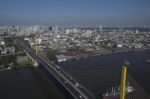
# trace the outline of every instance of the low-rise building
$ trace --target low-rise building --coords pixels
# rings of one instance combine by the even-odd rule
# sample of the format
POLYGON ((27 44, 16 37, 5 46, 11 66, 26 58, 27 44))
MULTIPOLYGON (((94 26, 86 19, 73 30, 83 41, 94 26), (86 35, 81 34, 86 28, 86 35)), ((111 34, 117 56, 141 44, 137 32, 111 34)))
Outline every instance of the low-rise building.
POLYGON ((61 54, 62 55, 56 55, 56 56, 58 62, 62 62, 67 61, 67 57, 65 55, 61 54))

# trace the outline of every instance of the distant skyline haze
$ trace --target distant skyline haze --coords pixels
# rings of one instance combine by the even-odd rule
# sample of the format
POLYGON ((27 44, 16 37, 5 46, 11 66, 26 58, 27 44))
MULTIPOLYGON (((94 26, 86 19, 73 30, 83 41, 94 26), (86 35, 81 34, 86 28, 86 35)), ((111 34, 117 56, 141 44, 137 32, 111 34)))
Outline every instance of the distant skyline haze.
POLYGON ((3 25, 29 25, 29 24, 33 25, 37 24, 42 25, 94 25, 115 26, 150 26, 150 0, 0 0, 0 24, 3 25))

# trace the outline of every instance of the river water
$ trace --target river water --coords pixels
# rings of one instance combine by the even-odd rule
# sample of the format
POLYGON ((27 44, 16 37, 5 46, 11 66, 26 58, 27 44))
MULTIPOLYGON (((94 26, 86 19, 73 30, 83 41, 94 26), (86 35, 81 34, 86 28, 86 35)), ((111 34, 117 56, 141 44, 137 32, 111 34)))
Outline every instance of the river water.
POLYGON ((56 88, 53 82, 49 80, 49 81, 40 73, 38 69, 29 68, 25 68, 23 69, 13 70, 5 71, 1 71, 0 74, 0 99, 65 99, 64 95, 56 88))
POLYGON ((76 78, 80 83, 86 87, 91 91, 97 96, 101 95, 106 92, 107 89, 113 86, 116 86, 120 84, 120 79, 121 67, 124 63, 125 60, 128 60, 130 63, 129 67, 128 65, 128 70, 129 74, 133 77, 135 81, 137 81, 139 85, 141 85, 144 90, 146 90, 146 92, 150 94, 150 64, 144 62, 145 60, 150 59, 150 50, 144 50, 146 51, 129 52, 125 53, 117 54, 102 56, 97 56, 92 58, 82 59, 75 61, 69 61, 62 63, 59 64, 60 66, 76 78))
MULTIPOLYGON (((86 87, 91 91, 97 96, 99 96, 106 92, 107 89, 113 86, 119 85, 120 83, 120 77, 121 67, 125 61, 123 60, 127 60, 131 63, 128 67, 128 71, 132 76, 142 87, 142 88, 146 90, 146 92, 150 94, 150 64, 144 62, 145 60, 150 59, 150 50, 146 50, 142 52, 130 52, 126 53, 109 55, 103 56, 98 56, 91 58, 83 59, 75 61, 70 61, 59 64, 60 66, 76 78, 82 85, 86 87)), ((0 74, 0 99, 65 99, 64 93, 59 90, 51 80, 47 80, 41 73, 38 69, 29 68, 26 68, 22 69, 5 71, 1 71, 0 74)))

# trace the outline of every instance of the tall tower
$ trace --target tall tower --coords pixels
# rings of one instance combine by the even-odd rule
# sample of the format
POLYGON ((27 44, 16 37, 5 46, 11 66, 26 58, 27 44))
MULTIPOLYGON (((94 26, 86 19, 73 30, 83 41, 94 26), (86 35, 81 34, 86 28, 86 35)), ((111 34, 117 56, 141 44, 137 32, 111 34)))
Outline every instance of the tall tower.
POLYGON ((139 32, 137 28, 136 33, 137 35, 139 32))
POLYGON ((59 31, 59 27, 57 26, 53 26, 53 31, 56 33, 60 32, 59 31))
POLYGON ((99 31, 102 31, 102 26, 103 25, 99 26, 99 31))

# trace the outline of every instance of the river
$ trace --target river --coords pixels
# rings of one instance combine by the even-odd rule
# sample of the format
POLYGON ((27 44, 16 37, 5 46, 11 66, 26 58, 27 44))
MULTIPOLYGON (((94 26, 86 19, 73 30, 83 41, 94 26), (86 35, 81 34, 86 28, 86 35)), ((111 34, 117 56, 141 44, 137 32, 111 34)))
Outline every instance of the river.
POLYGON ((150 64, 144 62, 145 60, 150 59, 150 50, 146 50, 144 51, 130 52, 117 54, 102 56, 98 56, 90 58, 77 60, 78 61, 69 61, 62 63, 59 64, 60 66, 76 78, 80 83, 86 87, 91 91, 97 96, 99 96, 103 94, 109 88, 113 86, 116 86, 120 84, 120 79, 121 67, 124 63, 125 60, 127 60, 131 63, 130 64, 128 67, 128 71, 131 76, 139 83, 146 92, 150 94, 150 81, 149 77, 150 73, 150 64))
POLYGON ((1 71, 0 74, 0 99, 65 99, 65 97, 55 86, 53 82, 49 80, 48 80, 40 73, 38 69, 29 68, 25 68, 23 69, 11 70, 5 71, 1 71))
MULTIPOLYGON (((78 61, 69 61, 62 63, 59 64, 60 66, 76 78, 80 83, 86 87, 91 91, 97 96, 102 94, 109 88, 120 84, 120 78, 121 66, 123 65, 124 61, 124 60, 128 60, 131 63, 128 67, 128 71, 132 76, 142 87, 142 88, 146 90, 146 92, 150 94, 150 81, 149 77, 150 73, 150 64, 144 62, 145 60, 150 59, 150 50, 144 50, 146 51, 138 52, 129 52, 125 53, 117 54, 102 56, 98 56, 90 58, 77 60, 78 61)), ((39 72, 39 69, 28 68, 24 68, 24 69, 11 70, 5 71, 1 71, 0 74, 0 99, 65 99, 64 93, 59 90, 55 85, 53 81, 49 80, 43 76, 41 72, 39 72)))

